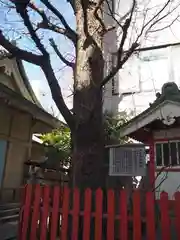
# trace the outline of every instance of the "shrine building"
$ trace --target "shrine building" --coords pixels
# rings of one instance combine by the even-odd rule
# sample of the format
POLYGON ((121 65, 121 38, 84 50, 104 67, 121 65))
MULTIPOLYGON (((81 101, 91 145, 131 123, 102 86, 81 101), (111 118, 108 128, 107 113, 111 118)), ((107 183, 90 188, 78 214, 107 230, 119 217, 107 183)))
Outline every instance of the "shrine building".
POLYGON ((164 191, 168 193, 170 201, 174 199, 174 193, 180 190, 180 91, 177 86, 174 82, 169 82, 164 84, 162 88, 162 92, 156 94, 156 100, 150 104, 149 108, 128 122, 123 127, 121 131, 121 137, 127 136, 135 140, 144 144, 149 147, 149 167, 148 173, 150 180, 150 188, 155 191, 156 199, 159 199, 161 191, 164 191))

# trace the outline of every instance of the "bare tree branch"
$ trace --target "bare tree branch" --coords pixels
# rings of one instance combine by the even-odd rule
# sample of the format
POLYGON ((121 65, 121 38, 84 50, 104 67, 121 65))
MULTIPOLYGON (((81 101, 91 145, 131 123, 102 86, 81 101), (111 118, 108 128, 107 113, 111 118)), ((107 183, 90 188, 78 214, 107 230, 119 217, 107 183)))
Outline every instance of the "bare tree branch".
POLYGON ((77 35, 76 33, 69 25, 62 14, 47 0, 41 0, 42 3, 59 19, 65 28, 67 32, 68 30, 69 34, 70 36, 71 34, 71 40, 73 41, 74 45, 76 45, 77 39, 77 35))
POLYGON ((168 177, 168 169, 172 168, 172 164, 168 164, 167 166, 163 166, 158 173, 155 178, 152 185, 152 192, 156 191, 168 177), (154 185, 159 176, 164 172, 165 170, 165 173, 163 177, 157 186, 154 188, 154 185))
MULTIPOLYGON (((141 52, 145 51, 154 50, 165 48, 173 46, 179 46, 180 44, 180 42, 175 42, 177 43, 171 43, 154 46, 152 46, 141 48, 137 48, 136 47, 135 52, 141 52)), ((123 51, 126 53, 129 51, 127 50, 128 51, 123 51)), ((116 52, 115 55, 117 54, 116 52)))
POLYGON ((49 22, 47 24, 44 22, 40 22, 39 24, 38 22, 37 29, 38 29, 40 28, 53 31, 54 32, 61 34, 65 36, 74 42, 74 40, 72 40, 72 37, 70 33, 69 35, 69 32, 64 28, 59 27, 56 25, 49 22))
POLYGON ((164 29, 170 28, 179 17, 179 14, 171 23, 161 28, 156 29, 152 30, 149 30, 150 33, 161 31, 166 30, 164 29))
POLYGON ((146 36, 150 31, 151 28, 163 19, 172 13, 180 4, 179 2, 171 11, 170 11, 164 15, 162 17, 158 18, 160 15, 167 7, 172 1, 173 0, 168 0, 163 6, 150 20, 145 23, 145 17, 143 21, 143 25, 141 29, 141 30, 136 39, 136 43, 138 41, 141 36, 142 36, 142 35, 144 31, 146 36), (148 28, 145 33, 145 29, 147 26, 148 28))
POLYGON ((105 77, 101 83, 100 87, 102 87, 113 78, 122 67, 123 65, 130 57, 134 52, 135 50, 139 45, 139 44, 135 42, 136 43, 133 43, 129 50, 126 53, 122 60, 118 62, 117 63, 115 67, 112 67, 112 68, 109 74, 105 77))
MULTIPOLYGON (((123 50, 124 44, 127 38, 128 31, 131 23, 132 22, 132 18, 135 8, 136 4, 136 0, 133 0, 133 4, 131 8, 131 11, 127 14, 131 16, 130 17, 126 19, 124 24, 122 27, 122 24, 118 22, 114 15, 108 2, 108 0, 106 0, 108 7, 109 11, 113 18, 116 22, 122 29, 122 35, 120 45, 118 50, 116 54, 117 58, 117 63, 115 67, 114 65, 109 73, 101 83, 101 87, 105 84, 112 78, 113 78, 118 71, 133 53, 138 51, 140 50, 136 48, 140 45, 138 43, 139 39, 142 35, 146 27, 147 28, 148 26, 148 30, 145 32, 150 31, 150 30, 153 26, 166 17, 170 14, 176 9, 179 4, 175 7, 169 12, 165 14, 161 17, 159 17, 171 2, 173 0, 168 0, 158 12, 145 23, 145 21, 143 21, 143 25, 139 34, 138 34, 136 39, 128 50, 126 51, 123 50)), ((170 27, 172 25, 177 18, 171 23, 170 27)), ((167 25, 164 29, 168 27, 167 25)))
POLYGON ((112 9, 108 0, 106 0, 106 3, 108 8, 109 14, 115 22, 116 22, 118 26, 122 27, 122 24, 121 26, 120 21, 118 21, 114 15, 115 14, 112 9))
POLYGON ((102 32, 104 33, 107 32, 106 27, 101 17, 99 17, 98 12, 98 11, 101 7, 103 4, 103 2, 106 0, 98 0, 98 1, 94 10, 94 15, 95 17, 99 22, 102 28, 102 32))
POLYGON ((103 80, 100 86, 102 87, 103 86, 112 78, 114 77, 119 70, 120 69, 121 69, 123 65, 133 53, 134 51, 138 46, 138 45, 137 41, 132 44, 132 45, 124 57, 122 59, 123 53, 123 49, 126 38, 127 38, 128 30, 130 26, 132 18, 136 3, 136 0, 133 0, 133 3, 131 8, 130 17, 126 19, 125 23, 124 24, 122 27, 122 31, 123 31, 121 40, 119 48, 117 52, 117 61, 116 66, 113 66, 110 72, 103 80))
POLYGON ((44 11, 45 10, 40 9, 37 7, 36 6, 34 3, 30 2, 28 6, 33 10, 35 11, 42 17, 43 21, 43 22, 48 23, 49 23, 49 20, 46 15, 44 11))
POLYGON ((103 20, 99 15, 98 12, 99 10, 102 11, 102 7, 105 0, 98 0, 98 1, 94 10, 94 13, 93 13, 95 17, 99 22, 102 28, 101 35, 105 35, 106 33, 115 29, 115 26, 106 26, 103 20))
POLYGON ((123 32, 121 42, 119 48, 117 52, 118 61, 122 60, 121 59, 122 54, 123 50, 123 48, 127 35, 129 27, 131 22, 130 18, 126 19, 124 26, 122 28, 123 32))
POLYGON ((132 17, 134 10, 136 2, 136 0, 133 0, 132 9, 131 7, 130 17, 126 19, 126 20, 123 26, 122 27, 123 32, 120 45, 118 50, 117 53, 117 65, 121 60, 122 55, 123 51, 123 48, 125 41, 127 37, 128 31, 129 28, 131 23, 132 17))
POLYGON ((128 9, 130 10, 124 14, 125 15, 119 18, 121 19, 117 20, 116 16, 115 18, 116 13, 114 13, 112 9, 108 0, 106 0, 106 2, 108 9, 109 13, 108 16, 109 14, 112 18, 117 24, 118 27, 119 25, 122 29, 122 25, 121 22, 126 19, 131 12, 132 10, 132 8, 128 9))
POLYGON ((75 4, 74 0, 67 0, 67 2, 69 2, 74 12, 75 12, 75 4))
POLYGON ((43 57, 42 55, 37 55, 27 51, 23 50, 12 44, 9 40, 5 38, 1 30, 0 31, 0 45, 1 45, 11 53, 12 55, 13 56, 26 61, 30 63, 35 64, 39 66, 40 66, 42 61, 43 57))
POLYGON ((26 9, 27 5, 22 6, 19 2, 18 0, 16 3, 15 1, 16 11, 19 13, 23 20, 25 25, 27 28, 30 34, 32 39, 35 43, 38 48, 42 53, 43 55, 41 59, 41 63, 39 65, 43 71, 45 75, 49 85, 51 91, 52 97, 56 105, 63 116, 65 120, 71 129, 73 129, 74 125, 74 121, 73 116, 70 111, 66 105, 62 95, 61 89, 56 78, 54 73, 50 62, 50 58, 49 54, 41 43, 41 42, 36 33, 29 18, 28 14, 26 9))
POLYGON ((69 61, 62 55, 57 46, 52 38, 48 40, 50 41, 50 43, 57 55, 63 63, 64 63, 68 66, 74 69, 75 65, 74 63, 69 61))
POLYGON ((51 65, 50 60, 51 59, 49 59, 42 62, 41 67, 44 73, 49 85, 51 91, 52 97, 57 107, 61 113, 71 130, 73 130, 75 126, 75 123, 74 118, 71 112, 66 105, 62 95, 61 89, 56 78, 51 65))
POLYGON ((46 15, 45 12, 37 7, 36 7, 34 3, 30 3, 29 6, 32 9, 38 13, 42 18, 42 22, 38 23, 37 27, 37 31, 40 27, 41 28, 53 31, 57 33, 61 34, 65 36, 72 41, 75 46, 76 46, 76 42, 77 40, 78 39, 74 38, 74 33, 72 36, 72 33, 67 29, 66 28, 62 28, 54 24, 52 24, 46 15))
POLYGON ((27 28, 29 32, 32 39, 36 45, 39 50, 41 51, 44 56, 49 56, 49 54, 46 50, 44 46, 41 42, 34 29, 28 15, 27 11, 23 11, 25 12, 21 12, 20 14, 24 22, 24 24, 27 28))
MULTIPOLYGON (((146 32, 152 32, 150 29, 159 22, 174 12, 180 4, 179 2, 178 5, 175 6, 172 10, 168 12, 164 15, 161 17, 157 19, 153 22, 153 19, 152 22, 148 28, 146 32)), ((177 19, 178 19, 179 15, 172 21, 173 22, 169 24, 169 28, 177 19)), ((164 27, 165 30, 168 26, 166 27, 164 27)), ((163 8, 164 10, 164 7, 163 8)))
POLYGON ((144 28, 149 25, 152 21, 162 13, 166 7, 170 4, 171 0, 168 0, 160 10, 144 25, 144 28))
POLYGON ((147 29, 150 30, 150 28, 156 24, 156 23, 160 21, 160 20, 155 21, 157 22, 153 22, 166 8, 171 2, 173 0, 168 0, 160 10, 151 18, 149 19, 151 20, 147 21, 144 25, 143 23, 143 26, 139 35, 138 38, 141 36, 145 28, 149 25, 151 26, 147 29))
MULTIPOLYGON (((33 54, 27 57, 27 54, 32 54, 27 52, 18 48, 16 49, 12 48, 13 45, 7 41, 1 33, 0 40, 5 39, 4 46, 5 44, 7 48, 11 49, 11 52, 15 51, 21 54, 20 58, 36 64, 42 67, 45 74, 48 79, 49 84, 54 85, 53 80, 57 86, 58 85, 59 96, 63 99, 62 97, 61 90, 59 86, 56 78, 53 72, 48 74, 44 66, 45 66, 50 70, 52 70, 52 66, 49 62, 49 54, 41 42, 30 20, 28 13, 26 9, 28 6, 35 11, 41 16, 42 20, 38 25, 38 27, 50 30, 64 35, 71 39, 75 46, 77 42, 77 33, 71 28, 62 14, 49 0, 40 0, 48 10, 50 10, 61 22, 63 26, 62 28, 52 23, 44 11, 36 7, 33 3, 29 3, 29 0, 23 1, 23 6, 20 0, 12 1, 15 3, 17 12, 20 14, 32 38, 36 45, 43 55, 48 57, 43 62, 43 67, 39 60, 43 57, 33 54), (11 44, 10 46, 7 47, 7 44, 11 44), (22 55, 25 52, 25 56, 22 55)), ((123 65, 134 52, 138 51, 138 42, 144 31, 146 29, 150 30, 155 24, 165 18, 169 13, 164 15, 162 14, 165 8, 169 5, 172 0, 165 0, 167 1, 161 9, 157 11, 155 15, 149 19, 146 23, 144 22, 139 34, 133 43, 127 51, 124 51, 124 46, 129 34, 130 25, 134 20, 134 14, 136 7, 136 0, 132 0, 132 5, 129 11, 119 20, 115 19, 114 13, 109 4, 108 0, 104 0, 89 1, 83 0, 84 8, 84 15, 89 13, 87 9, 91 9, 87 3, 91 4, 92 9, 94 9, 94 16, 99 22, 103 30, 107 30, 103 21, 99 13, 101 10, 102 4, 106 1, 109 9, 110 14, 115 21, 122 29, 122 34, 120 43, 116 54, 117 58, 116 64, 112 68, 108 75, 105 77, 99 85, 101 87, 108 82, 111 78, 115 76, 117 72, 121 69, 123 65)), ((59 58, 68 66, 74 69, 74 64, 66 59, 59 50, 53 39, 50 40, 51 45, 59 58)), ((61 112, 61 106, 64 110, 64 100, 60 101, 56 95, 57 91, 53 90, 55 88, 50 86, 53 98, 61 112)), ((83 25, 88 28, 84 30, 86 34, 89 26, 88 21, 85 15, 83 25)), ((73 9, 75 9, 74 5, 74 0, 67 0, 71 5, 73 9)), ((67 108, 63 111, 67 119, 69 110, 67 108)), ((99 25, 97 22, 97 26, 99 25)))

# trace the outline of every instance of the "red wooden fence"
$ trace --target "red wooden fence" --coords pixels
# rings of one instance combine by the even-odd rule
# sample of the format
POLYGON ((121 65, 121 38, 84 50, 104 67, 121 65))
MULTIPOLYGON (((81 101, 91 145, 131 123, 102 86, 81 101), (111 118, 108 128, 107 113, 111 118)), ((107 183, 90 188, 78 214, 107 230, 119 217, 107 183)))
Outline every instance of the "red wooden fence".
POLYGON ((132 206, 128 208, 126 191, 122 190, 118 195, 112 190, 108 190, 106 194, 99 188, 95 193, 88 189, 84 193, 80 193, 78 189, 71 190, 67 188, 61 189, 58 187, 51 188, 47 186, 44 187, 28 185, 25 188, 25 192, 20 216, 19 235, 18 240, 24 240, 28 239, 33 240, 38 239, 43 240, 47 239, 52 240, 60 239, 62 240, 71 239, 76 240, 80 239, 87 240, 93 239, 98 240, 104 239, 111 240, 115 239, 128 240, 126 239, 140 240, 145 235, 147 240, 155 240, 158 229, 161 229, 161 233, 162 239, 167 240, 172 239, 171 234, 176 234, 176 239, 180 239, 180 230, 179 226, 180 220, 180 192, 175 193, 174 209, 170 211, 168 197, 167 193, 162 193, 158 205, 158 209, 155 203, 153 191, 146 193, 146 202, 142 203, 141 198, 141 194, 138 190, 133 193, 132 200, 132 206), (146 209, 144 217, 141 215, 142 204, 146 209), (174 230, 171 229, 173 225, 174 230))

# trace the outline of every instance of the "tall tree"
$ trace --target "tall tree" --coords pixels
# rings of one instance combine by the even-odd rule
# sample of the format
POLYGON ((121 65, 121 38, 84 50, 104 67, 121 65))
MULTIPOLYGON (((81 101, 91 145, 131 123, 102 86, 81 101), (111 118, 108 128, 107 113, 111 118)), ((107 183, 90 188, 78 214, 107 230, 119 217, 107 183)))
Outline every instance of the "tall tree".
POLYGON ((32 1, 28 0, 11 0, 8 7, 13 8, 20 17, 25 27, 28 31, 28 35, 36 45, 38 53, 28 51, 20 46, 16 46, 9 40, 2 30, 0 30, 0 44, 12 54, 13 56, 39 66, 42 70, 48 82, 54 102, 69 126, 71 132, 73 147, 73 184, 79 187, 89 187, 96 188, 104 185, 104 180, 102 170, 104 154, 104 136, 102 110, 102 102, 104 85, 111 80, 128 60, 134 52, 137 52, 143 39, 146 39, 151 30, 156 31, 156 26, 162 26, 162 21, 174 11, 177 7, 172 0, 167 0, 161 5, 156 5, 154 9, 150 1, 146 1, 132 0, 128 10, 122 15, 114 13, 113 4, 119 2, 110 0, 66 0, 73 10, 76 21, 76 31, 71 27, 66 20, 61 10, 61 1, 59 1, 58 7, 49 0, 32 1), (48 40, 60 60, 72 69, 74 78, 73 105, 72 112, 68 109, 63 98, 61 88, 55 75, 48 48, 47 42, 43 42, 41 33, 43 29, 55 32, 54 33, 63 35, 74 44, 76 57, 74 62, 69 61, 59 50, 59 43, 52 38, 48 40), (118 28, 119 39, 117 42, 117 50, 115 54, 115 61, 113 65, 106 75, 104 75, 104 61, 103 41, 104 37, 108 32, 113 31, 118 28), (35 25, 29 14, 33 12, 38 15, 41 20, 35 25), (111 16, 113 24, 107 27, 104 18, 105 14, 111 16), (41 7, 38 6, 40 1, 41 7))

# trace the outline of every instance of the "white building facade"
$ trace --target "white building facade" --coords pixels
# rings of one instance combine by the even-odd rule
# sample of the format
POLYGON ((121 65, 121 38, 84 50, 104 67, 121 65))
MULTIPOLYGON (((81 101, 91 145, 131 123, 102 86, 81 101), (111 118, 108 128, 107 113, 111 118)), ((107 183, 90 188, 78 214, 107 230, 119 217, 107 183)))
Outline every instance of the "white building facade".
MULTIPOLYGON (((180 73, 179 69, 180 55, 180 45, 168 47, 154 50, 144 51, 135 54, 125 63, 123 67, 111 81, 105 86, 104 95, 104 110, 117 114, 120 112, 125 111, 133 116, 137 115, 148 107, 150 103, 154 101, 156 97, 156 93, 159 92, 162 86, 166 82, 170 82, 174 81, 180 87, 180 73)), ((108 70, 112 65, 114 60, 112 53, 116 53, 121 36, 118 31, 111 32, 107 33, 104 40, 104 51, 106 58, 105 74, 107 74, 108 70)), ((175 37, 167 31, 160 32, 153 37, 154 41, 144 41, 140 47, 161 45, 169 43, 180 42, 180 37, 175 37)), ((114 11, 118 13, 127 11, 128 6, 123 0, 121 6, 117 4, 121 1, 114 1, 114 11)), ((105 17, 105 23, 111 26, 113 22, 112 17, 107 14, 105 17)), ((127 0, 126 3, 131 2, 131 0, 127 0)))

